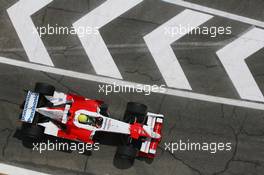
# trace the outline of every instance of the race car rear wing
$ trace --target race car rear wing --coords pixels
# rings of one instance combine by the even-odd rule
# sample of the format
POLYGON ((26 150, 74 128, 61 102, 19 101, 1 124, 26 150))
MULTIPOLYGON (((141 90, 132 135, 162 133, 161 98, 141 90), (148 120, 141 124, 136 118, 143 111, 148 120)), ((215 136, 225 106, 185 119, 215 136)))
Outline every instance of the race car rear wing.
POLYGON ((34 92, 28 91, 27 96, 25 102, 24 108, 22 114, 21 120, 22 122, 31 123, 33 122, 39 99, 39 94, 34 92))

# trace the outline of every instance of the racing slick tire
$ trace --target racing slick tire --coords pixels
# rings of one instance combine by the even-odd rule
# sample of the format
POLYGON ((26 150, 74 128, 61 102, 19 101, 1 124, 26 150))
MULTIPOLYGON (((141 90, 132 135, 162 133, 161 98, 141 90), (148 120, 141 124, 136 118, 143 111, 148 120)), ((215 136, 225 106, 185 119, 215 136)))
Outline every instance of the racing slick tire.
POLYGON ((42 95, 53 96, 55 89, 55 87, 51 85, 44 83, 36 83, 35 88, 35 92, 42 94, 42 95))
MULTIPOLYGON (((43 107, 41 106, 51 107, 54 105, 46 99, 45 96, 53 96, 55 91, 55 87, 51 85, 44 83, 42 83, 38 82, 37 84, 36 82, 35 88, 35 92, 40 94, 40 97, 39 102, 37 107, 43 107)), ((42 117, 35 117, 38 118, 44 117, 42 115, 38 114, 37 115, 42 117)), ((35 121, 39 121, 34 119, 34 123, 36 123, 35 121)))
POLYGON ((143 124, 145 121, 146 116, 147 112, 147 106, 143 104, 134 102, 128 102, 127 105, 124 117, 124 121, 128 123, 134 123, 136 119, 137 123, 139 123, 143 124))
POLYGON ((43 126, 35 125, 24 123, 22 126, 22 132, 23 134, 27 140, 36 141, 41 141, 43 139, 44 133, 45 128, 43 126))
POLYGON ((131 145, 127 145, 129 146, 120 146, 118 147, 115 155, 115 159, 119 161, 120 162, 122 162, 123 166, 129 167, 133 165, 134 163, 134 161, 137 155, 138 150, 131 145))

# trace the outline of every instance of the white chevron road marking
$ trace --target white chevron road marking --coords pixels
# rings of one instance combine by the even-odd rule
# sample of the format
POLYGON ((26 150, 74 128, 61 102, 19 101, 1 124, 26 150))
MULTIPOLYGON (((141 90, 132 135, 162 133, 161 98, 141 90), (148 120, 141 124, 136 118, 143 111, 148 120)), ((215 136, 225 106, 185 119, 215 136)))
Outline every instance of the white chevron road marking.
MULTIPOLYGON (((81 42, 97 74, 111 77, 116 78, 122 79, 122 77, 102 37, 98 31, 99 34, 86 34, 84 35, 79 33, 78 35, 81 42)), ((91 12, 89 13, 73 24, 76 30, 79 28, 87 27, 91 27, 95 30, 98 30, 113 20, 133 7, 137 5, 143 1, 143 0, 108 0, 91 12)))
MULTIPOLYGON (((262 93, 254 79, 250 71, 245 62, 246 57, 247 58, 264 47, 264 30, 257 28, 253 28, 242 36, 233 42, 232 42, 222 49, 217 52, 217 54, 221 61, 226 71, 234 85, 239 94, 241 98, 254 101, 259 101, 264 102, 264 98, 262 93)), ((166 2, 181 6, 191 9, 218 16, 241 22, 255 26, 264 28, 264 22, 238 15, 219 10, 218 10, 182 0, 162 0, 166 2)))
POLYGON ((31 15, 35 13, 45 6, 53 1, 54 0, 19 0, 17 3, 10 7, 7 11, 10 18, 18 35, 27 55, 30 61, 36 63, 42 64, 50 66, 54 66, 52 61, 41 39, 38 34, 37 30, 31 18, 31 15))
POLYGON ((0 174, 13 175, 37 175, 35 174, 40 175, 50 175, 48 174, 47 174, 31 170, 18 167, 14 166, 1 163, 0 164, 0 174))
POLYGON ((240 37, 217 52, 217 54, 223 65, 230 78, 238 92, 241 98, 256 101, 260 101, 264 102, 264 98, 248 67, 245 62, 245 58, 246 59, 264 47, 264 30, 257 28, 253 28, 240 37))
POLYGON ((144 39, 158 67, 165 81, 169 87, 173 87, 175 88, 191 90, 192 89, 178 61, 176 56, 173 51, 171 44, 190 32, 194 29, 212 18, 213 16, 194 11, 190 10, 185 10, 179 14, 150 33, 144 37, 144 39), (179 32, 172 34, 166 32, 167 29, 176 29, 184 28, 186 30, 183 32, 179 32))
MULTIPOLYGON (((30 61, 39 64, 28 63, 11 59, 0 57, 0 63, 2 63, 29 69, 57 74, 101 83, 125 85, 138 85, 134 83, 121 80, 122 76, 117 67, 99 31, 98 30, 130 9, 142 2, 144 0, 108 0, 91 12, 73 24, 76 29, 80 27, 88 27, 96 29, 99 34, 85 34, 87 35, 78 34, 81 42, 97 74, 112 77, 110 78, 76 72, 50 67, 48 66, 54 66, 50 57, 39 35, 30 16, 54 0, 20 0, 7 10, 10 18, 20 39, 23 46, 30 61)), ((171 3, 195 10, 185 10, 149 34, 144 37, 146 43, 168 86, 174 88, 190 90, 192 89, 173 51, 171 47, 172 43, 178 40, 188 33, 194 28, 204 23, 212 18, 211 14, 227 18, 260 27, 264 27, 264 22, 214 9, 187 2, 180 0, 162 0, 171 3), (172 27, 180 27, 179 25, 188 29, 184 33, 180 33, 172 35, 166 35, 165 28, 172 27), (198 12, 197 11, 205 12, 206 14, 198 12)), ((244 60, 264 47, 263 41, 264 33, 262 29, 254 28, 216 53, 219 57, 241 98, 249 100, 264 102, 264 98, 244 60)), ((263 110, 264 104, 224 98, 167 88, 165 92, 159 92, 169 95, 217 103, 263 110)))
MULTIPOLYGON (((130 86, 139 87, 139 85, 142 87, 147 86, 143 84, 139 84, 122 80, 94 75, 76 72, 57 68, 25 62, 3 57, 0 57, 0 63, 23 68, 50 73, 69 77, 89 81, 113 85, 113 84, 121 86, 130 86)), ((263 103, 259 103, 239 100, 219 97, 208 95, 201 94, 187 91, 165 88, 165 91, 157 92, 155 93, 160 93, 162 94, 174 96, 203 101, 221 104, 223 104, 240 107, 249 108, 253 109, 264 110, 264 105, 263 103)))
POLYGON ((177 5, 191 9, 207 13, 218 16, 226 18, 233 20, 238 21, 245 23, 250 24, 254 26, 258 26, 264 28, 264 22, 262 21, 261 21, 246 17, 234 14, 219 10, 215 9, 200 5, 194 3, 188 2, 181 0, 162 0, 165 2, 171 3, 177 5))

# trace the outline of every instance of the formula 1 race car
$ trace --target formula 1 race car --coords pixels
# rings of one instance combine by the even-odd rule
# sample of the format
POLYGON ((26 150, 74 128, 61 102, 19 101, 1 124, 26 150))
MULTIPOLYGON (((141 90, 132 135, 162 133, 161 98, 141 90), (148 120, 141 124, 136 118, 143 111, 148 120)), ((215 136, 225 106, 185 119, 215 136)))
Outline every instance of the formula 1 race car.
POLYGON ((26 137, 36 141, 42 139, 45 135, 49 135, 73 141, 88 143, 93 143, 97 140, 93 139, 97 132, 113 133, 120 134, 126 138, 125 143, 117 148, 116 156, 122 159, 127 160, 133 164, 135 158, 140 157, 145 157, 151 159, 154 159, 158 145, 161 140, 161 130, 164 116, 160 114, 149 113, 146 106, 142 104, 133 102, 129 102, 125 111, 123 122, 109 117, 108 106, 102 101, 90 99, 73 94, 67 94, 55 91, 54 87, 48 84, 42 83, 36 83, 34 91, 28 91, 25 101, 22 107, 23 111, 20 117, 22 123, 22 134, 26 137))

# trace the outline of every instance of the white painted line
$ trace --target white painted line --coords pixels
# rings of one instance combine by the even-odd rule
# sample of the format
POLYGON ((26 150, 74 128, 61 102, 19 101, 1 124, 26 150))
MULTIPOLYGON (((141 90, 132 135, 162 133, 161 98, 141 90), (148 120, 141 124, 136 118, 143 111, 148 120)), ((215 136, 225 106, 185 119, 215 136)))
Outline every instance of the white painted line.
MULTIPOLYGON (((1 57, 0 58, 0 63, 28 69, 45 72, 60 75, 69 77, 79 79, 90 81, 107 84, 125 86, 131 86, 138 87, 138 85, 145 86, 144 84, 140 84, 132 82, 125 81, 117 79, 106 77, 82 73, 66 70, 47 66, 15 60, 9 58, 1 57)), ((223 104, 240 107, 249 108, 253 109, 264 110, 264 104, 260 103, 245 101, 238 100, 213 96, 190 92, 188 91, 179 90, 167 88, 166 87, 165 92, 157 92, 161 94, 162 94, 175 96, 185 98, 197 100, 209 102, 223 104)))
MULTIPOLYGON (((190 48, 188 47, 192 47, 192 49, 204 49, 204 47, 208 48, 215 47, 224 46, 234 39, 226 39, 225 40, 219 41, 218 42, 212 41, 202 42, 198 41, 192 42, 194 41, 188 42, 177 42, 177 44, 171 44, 172 48, 184 50, 189 50, 190 48)), ((118 53, 125 53, 129 52, 135 53, 142 52, 146 52, 150 53, 145 43, 140 43, 136 44, 110 44, 106 47, 110 50, 114 50, 111 52, 118 53)), ((80 51, 84 49, 83 48, 82 46, 78 46, 70 49, 69 48, 68 46, 60 46, 56 47, 46 47, 48 51, 54 52, 57 51, 64 51, 68 48, 71 52, 70 55, 82 55, 84 54, 80 51)), ((0 48, 0 52, 2 53, 19 52, 24 52, 23 48, 14 47, 16 48, 0 48)), ((123 58, 126 59, 126 57, 123 58)))
POLYGON ((35 13, 42 8, 53 1, 54 0, 19 0, 19 1, 7 10, 7 11, 16 31, 28 57, 31 62, 42 64, 50 66, 54 66, 52 61, 41 39, 38 34, 37 30, 30 16, 35 13))
POLYGON ((179 14, 150 33, 144 37, 144 39, 158 67, 165 81, 169 87, 191 90, 192 89, 184 73, 180 64, 177 59, 171 46, 171 44, 178 40, 190 32, 194 29, 212 18, 213 16, 198 12, 190 10, 185 10, 179 14), (185 31, 180 32, 181 27, 185 31), (175 28, 177 32, 173 32, 175 28))
POLYGON ((98 32, 91 34, 84 34, 78 33, 79 38, 97 74, 101 75, 106 76, 122 79, 122 77, 108 49, 102 37, 99 32, 99 29, 115 19, 116 18, 130 9, 135 6, 142 2, 144 0, 108 0, 91 12, 86 15, 76 22, 73 25, 78 32, 78 28, 85 28, 89 27, 98 32))
POLYGON ((257 28, 253 28, 240 37, 217 52, 217 54, 225 69, 230 78, 242 99, 244 99, 256 101, 260 101, 264 102, 264 98, 246 63, 245 64, 245 59, 246 59, 264 47, 264 30, 257 28))
POLYGON ((37 175, 35 174, 40 175, 49 175, 51 174, 47 174, 31 170, 17 167, 15 166, 8 165, 3 163, 0 163, 0 174, 13 175, 37 175))
POLYGON ((241 16, 234 14, 219 10, 218 10, 211 8, 200 5, 198 5, 194 3, 188 2, 181 0, 164 0, 162 1, 166 2, 181 6, 195 10, 196 10, 207 13, 222 17, 227 18, 233 20, 239 21, 245 23, 264 28, 264 22, 262 21, 257 20, 246 17, 241 16))

